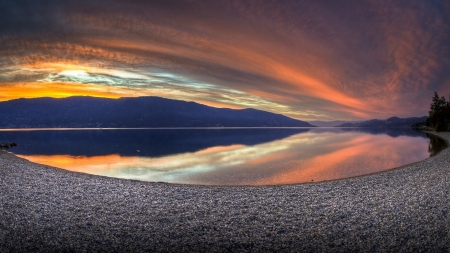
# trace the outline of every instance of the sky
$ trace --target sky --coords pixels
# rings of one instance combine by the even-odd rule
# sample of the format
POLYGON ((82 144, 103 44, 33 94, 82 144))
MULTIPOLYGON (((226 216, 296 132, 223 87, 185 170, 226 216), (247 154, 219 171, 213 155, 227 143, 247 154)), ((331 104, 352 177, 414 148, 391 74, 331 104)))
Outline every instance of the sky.
POLYGON ((112 98, 144 96, 155 96, 196 102, 210 106, 236 109, 253 108, 282 114, 301 120, 346 120, 383 119, 393 116, 410 117, 427 115, 434 91, 446 96, 450 95, 450 1, 426 0, 345 0, 285 1, 251 0, 244 1, 224 0, 204 1, 188 0, 184 1, 160 0, 145 1, 133 0, 65 0, 44 1, 40 0, 20 1, 0 0, 0 101, 22 98, 79 96, 83 95, 112 98))

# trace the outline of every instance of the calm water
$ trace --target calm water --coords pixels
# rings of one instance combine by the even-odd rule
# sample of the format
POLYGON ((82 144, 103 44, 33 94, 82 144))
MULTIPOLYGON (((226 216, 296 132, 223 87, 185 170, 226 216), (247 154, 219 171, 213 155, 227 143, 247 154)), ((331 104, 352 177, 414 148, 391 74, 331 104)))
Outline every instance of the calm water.
POLYGON ((37 131, 0 131, 0 142, 15 142, 20 145, 9 151, 34 162, 55 166, 69 170, 107 176, 148 181, 193 184, 218 185, 264 185, 285 184, 338 179, 378 172, 425 159, 445 147, 445 141, 411 130, 385 129, 360 129, 314 128, 280 129, 180 129, 114 130, 59 130, 37 131))

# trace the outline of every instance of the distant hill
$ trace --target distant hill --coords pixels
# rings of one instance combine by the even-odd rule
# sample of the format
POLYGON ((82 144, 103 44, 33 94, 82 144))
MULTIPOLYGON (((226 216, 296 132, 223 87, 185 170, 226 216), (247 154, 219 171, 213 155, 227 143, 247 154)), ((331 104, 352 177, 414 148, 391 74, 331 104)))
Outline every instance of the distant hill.
POLYGON ((427 117, 428 116, 425 116, 421 117, 414 117, 406 118, 392 117, 385 120, 374 119, 357 123, 349 123, 349 122, 336 126, 337 127, 362 127, 383 128, 395 128, 410 127, 414 124, 420 122, 426 121, 427 117))
POLYGON ((332 127, 340 125, 346 123, 358 123, 361 121, 353 121, 349 122, 349 121, 336 120, 334 121, 309 121, 310 124, 320 127, 332 127))
POLYGON ((309 123, 287 117, 283 115, 252 109, 245 109, 239 110, 211 107, 192 102, 168 99, 157 97, 146 97, 111 99, 88 97, 71 97, 62 99, 48 98, 20 99, 0 102, 0 128, 98 128, 133 128, 156 127, 313 127, 309 123))

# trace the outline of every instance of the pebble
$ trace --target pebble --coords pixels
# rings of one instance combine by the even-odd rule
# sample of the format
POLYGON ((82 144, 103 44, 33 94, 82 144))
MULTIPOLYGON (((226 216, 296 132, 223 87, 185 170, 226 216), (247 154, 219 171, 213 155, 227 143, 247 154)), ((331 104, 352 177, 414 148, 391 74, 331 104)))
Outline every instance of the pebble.
MULTIPOLYGON (((30 162, 0 150, 0 252, 237 252, 343 252, 356 251, 379 252, 450 252, 450 149, 448 148, 431 158, 385 172, 359 177, 325 182, 277 186, 236 186, 229 187, 199 186, 144 182, 103 177, 71 172, 30 162)), ((449 142, 450 133, 436 134, 449 142)))

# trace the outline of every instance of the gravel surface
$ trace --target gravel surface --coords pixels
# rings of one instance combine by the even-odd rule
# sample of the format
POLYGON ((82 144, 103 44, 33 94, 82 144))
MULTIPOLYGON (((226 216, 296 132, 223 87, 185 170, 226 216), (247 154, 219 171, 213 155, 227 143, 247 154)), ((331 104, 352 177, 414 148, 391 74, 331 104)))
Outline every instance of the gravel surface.
MULTIPOLYGON (((162 183, 152 183, 103 177, 71 172, 32 163, 5 152, 0 152, 0 252, 93 252, 134 252, 141 251, 194 252, 317 251, 323 252, 376 251, 415 252, 450 252, 450 149, 448 148, 432 158, 385 172, 361 177, 326 182, 278 186, 248 187, 222 187, 177 185, 162 183)), ((443 133, 438 135, 449 141, 450 133, 443 133)))

